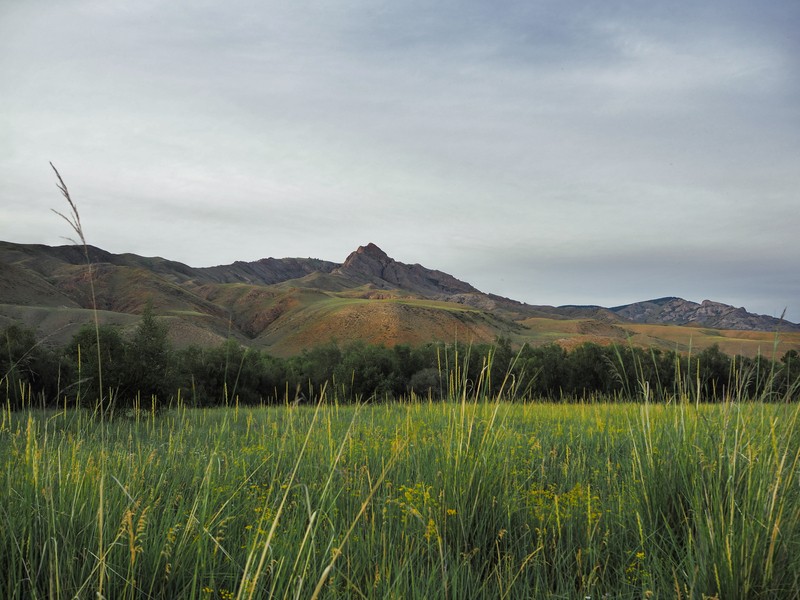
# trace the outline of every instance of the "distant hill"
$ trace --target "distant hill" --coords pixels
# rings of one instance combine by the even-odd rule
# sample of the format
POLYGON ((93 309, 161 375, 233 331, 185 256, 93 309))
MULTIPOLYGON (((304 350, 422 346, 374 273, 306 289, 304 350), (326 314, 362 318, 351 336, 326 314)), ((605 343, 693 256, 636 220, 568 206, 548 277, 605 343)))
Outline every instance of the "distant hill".
POLYGON ((770 316, 750 313, 744 309, 721 303, 705 300, 700 304, 675 297, 667 297, 610 308, 612 312, 627 320, 638 323, 652 323, 699 326, 720 329, 751 330, 757 331, 800 330, 798 325, 770 316))
MULTIPOLYGON (((273 258, 200 268, 162 258, 110 253, 95 247, 88 248, 100 320, 130 330, 149 300, 159 316, 168 320, 174 343, 212 345, 229 338, 285 356, 333 339, 342 342, 358 339, 388 345, 434 341, 492 342, 501 335, 517 343, 559 343, 568 346, 586 341, 628 343, 676 349, 691 337, 694 348, 718 342, 727 351, 750 354, 770 348, 776 331, 783 331, 781 345, 800 348, 800 326, 711 301, 698 304, 675 298, 665 298, 611 308, 595 306, 535 306, 483 292, 449 274, 417 264, 406 264, 393 259, 372 242, 355 250, 341 264, 314 258, 273 258)), ((92 322, 90 278, 82 247, 29 245, 0 242, 0 327, 18 321, 35 328, 49 343, 60 344, 70 339, 82 324, 92 322)))

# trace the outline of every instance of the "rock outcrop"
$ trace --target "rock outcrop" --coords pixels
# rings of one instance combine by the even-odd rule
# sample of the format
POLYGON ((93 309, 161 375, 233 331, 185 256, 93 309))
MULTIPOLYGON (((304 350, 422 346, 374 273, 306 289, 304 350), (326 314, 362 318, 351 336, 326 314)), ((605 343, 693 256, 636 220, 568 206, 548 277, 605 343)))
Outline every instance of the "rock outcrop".
POLYGON ((333 272, 364 284, 369 283, 381 289, 392 289, 397 288, 427 297, 445 299, 453 295, 481 293, 476 288, 444 272, 429 269, 417 264, 409 265, 392 259, 374 243, 370 243, 365 246, 361 246, 347 257, 346 261, 333 272))
POLYGON ((800 330, 800 326, 771 316, 750 313, 743 308, 703 299, 701 304, 676 297, 666 297, 612 308, 610 310, 622 318, 639 323, 649 323, 683 325, 690 325, 720 329, 755 330, 765 331, 776 330, 800 330))

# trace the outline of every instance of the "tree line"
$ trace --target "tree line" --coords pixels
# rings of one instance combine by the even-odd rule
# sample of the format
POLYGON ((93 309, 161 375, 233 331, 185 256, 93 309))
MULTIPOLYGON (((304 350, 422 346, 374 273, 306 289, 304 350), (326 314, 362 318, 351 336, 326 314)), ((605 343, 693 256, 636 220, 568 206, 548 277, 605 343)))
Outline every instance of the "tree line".
POLYGON ((112 326, 84 327, 63 347, 53 349, 37 341, 34 332, 19 325, 6 326, 0 339, 0 397, 9 408, 101 405, 117 411, 138 406, 145 409, 181 404, 202 407, 239 404, 276 404, 314 401, 325 389, 339 401, 399 399, 414 396, 435 399, 501 395, 509 399, 564 401, 596 399, 669 401, 680 400, 721 401, 731 399, 795 400, 800 394, 800 354, 791 349, 778 360, 726 355, 715 345, 693 355, 655 349, 585 343, 569 351, 556 344, 516 348, 504 337, 492 344, 430 343, 415 347, 328 342, 285 359, 229 341, 212 348, 190 347, 178 349, 169 344, 167 325, 155 318, 148 306, 136 330, 128 337, 112 326))

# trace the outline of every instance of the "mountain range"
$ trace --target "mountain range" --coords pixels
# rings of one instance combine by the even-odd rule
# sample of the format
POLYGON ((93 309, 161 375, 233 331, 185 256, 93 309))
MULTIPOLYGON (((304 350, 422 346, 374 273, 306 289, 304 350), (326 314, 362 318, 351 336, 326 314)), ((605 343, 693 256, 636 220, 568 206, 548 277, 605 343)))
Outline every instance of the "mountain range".
POLYGON ((407 264, 394 260, 373 243, 358 247, 341 264, 314 258, 267 258, 251 262, 199 268, 162 258, 110 253, 90 245, 87 249, 91 274, 83 247, 31 245, 0 242, 0 327, 17 321, 34 328, 48 343, 63 344, 84 324, 92 321, 92 282, 101 322, 132 329, 149 301, 157 314, 169 322, 172 339, 177 344, 213 345, 229 338, 285 356, 331 340, 345 342, 357 339, 389 345, 442 341, 491 342, 501 335, 519 343, 557 342, 568 347, 588 340, 600 343, 620 342, 682 350, 717 343, 725 350, 750 355, 772 349, 774 345, 800 348, 800 325, 709 300, 699 304, 671 296, 617 307, 530 305, 479 290, 449 274, 417 264, 407 264))

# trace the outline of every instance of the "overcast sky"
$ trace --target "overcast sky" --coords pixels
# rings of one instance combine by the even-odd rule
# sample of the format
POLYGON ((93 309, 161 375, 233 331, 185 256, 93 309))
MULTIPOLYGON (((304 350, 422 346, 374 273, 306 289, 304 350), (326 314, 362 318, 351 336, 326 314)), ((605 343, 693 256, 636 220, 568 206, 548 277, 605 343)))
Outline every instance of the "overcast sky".
POLYGON ((0 3, 0 240, 57 245, 72 232, 49 209, 66 210, 48 163, 58 167, 79 207, 88 242, 112 252, 161 256, 199 267, 267 257, 308 256, 340 262, 356 247, 373 241, 397 260, 443 270, 484 290, 535 304, 622 304, 669 295, 696 301, 712 299, 764 313, 800 321, 800 8, 798 0, 629 2, 330 0, 325 1, 7 0, 0 3))

